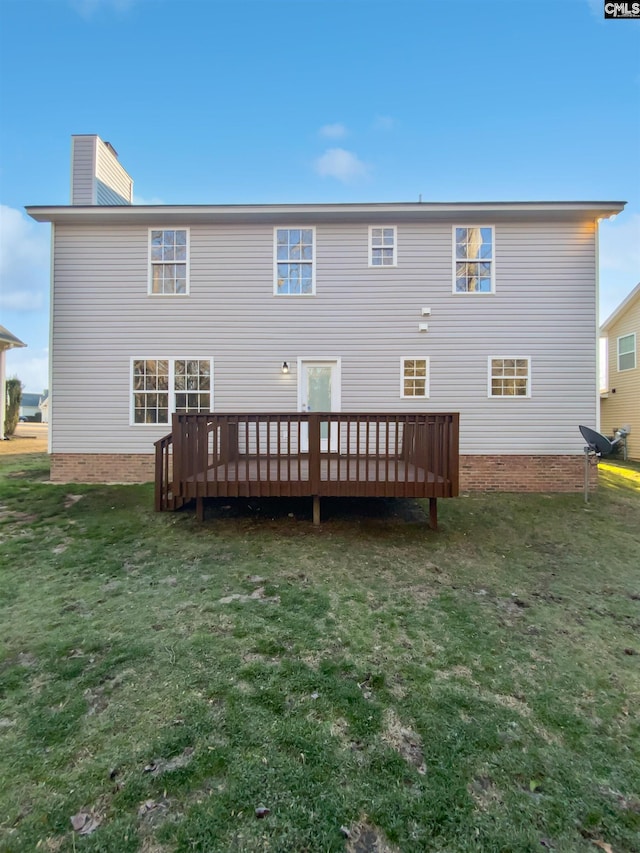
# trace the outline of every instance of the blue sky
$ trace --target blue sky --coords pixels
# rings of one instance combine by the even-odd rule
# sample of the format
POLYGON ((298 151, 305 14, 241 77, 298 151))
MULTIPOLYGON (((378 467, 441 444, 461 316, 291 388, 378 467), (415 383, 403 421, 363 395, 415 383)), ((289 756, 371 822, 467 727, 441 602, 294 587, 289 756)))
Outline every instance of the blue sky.
POLYGON ((49 228, 25 217, 24 204, 68 204, 71 133, 96 133, 112 143, 133 179, 135 200, 152 203, 226 203, 399 201, 550 200, 627 200, 625 213, 601 226, 601 320, 605 319, 640 279, 640 20, 604 20, 602 0, 212 0, 4 0, 0 4, 0 322, 28 344, 28 349, 8 352, 7 375, 19 375, 29 392, 47 386, 49 228))

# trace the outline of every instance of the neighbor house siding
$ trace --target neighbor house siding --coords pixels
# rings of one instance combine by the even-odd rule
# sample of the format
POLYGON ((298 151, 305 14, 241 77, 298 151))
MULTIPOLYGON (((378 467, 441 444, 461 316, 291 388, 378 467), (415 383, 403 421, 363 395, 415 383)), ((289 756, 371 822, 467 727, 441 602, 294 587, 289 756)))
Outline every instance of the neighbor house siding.
MULTIPOLYGON (((596 313, 594 223, 576 221, 495 224, 496 292, 492 295, 452 294, 452 220, 397 225, 398 267, 368 267, 369 221, 316 225, 316 296, 273 296, 273 224, 190 225, 190 296, 147 296, 148 223, 125 226, 55 226, 53 398, 57 401, 53 453, 149 453, 156 439, 171 430, 166 426, 130 426, 130 358, 213 357, 216 411, 294 411, 297 407, 297 357, 341 357, 343 411, 460 411, 462 454, 580 454, 583 443, 576 426, 596 422, 596 313), (491 356, 529 357, 531 366, 531 399, 487 399, 487 359, 491 356), (401 399, 398 378, 402 356, 430 358, 430 399, 401 399), (418 323, 427 318, 429 332, 418 332, 418 323), (287 376, 279 370, 285 359, 292 368, 287 376), (429 318, 420 316, 423 305, 432 308, 429 318)), ((469 216, 461 215, 459 224, 470 225, 469 216)), ((300 224, 284 218, 282 228, 300 224)))
POLYGON ((608 397, 601 400, 601 429, 604 435, 612 435, 615 429, 625 425, 631 425, 631 433, 627 438, 627 449, 628 457, 635 460, 640 460, 640 292, 635 299, 607 329, 608 341, 608 397), (632 333, 636 334, 636 368, 618 371, 618 338, 632 333))

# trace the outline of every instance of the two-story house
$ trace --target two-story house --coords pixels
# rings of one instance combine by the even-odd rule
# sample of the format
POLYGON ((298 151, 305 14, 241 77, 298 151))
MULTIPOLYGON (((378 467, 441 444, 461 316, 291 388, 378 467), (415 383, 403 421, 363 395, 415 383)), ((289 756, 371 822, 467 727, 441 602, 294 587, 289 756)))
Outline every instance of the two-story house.
POLYGON ((602 325, 601 333, 607 342, 606 372, 607 380, 601 395, 601 430, 609 435, 613 435, 616 429, 628 425, 631 429, 631 433, 626 439, 626 447, 628 459, 640 460, 640 359, 638 351, 640 340, 640 282, 627 296, 602 325))
POLYGON ((50 451, 54 481, 144 481, 154 478, 154 442, 170 431, 173 412, 455 412, 460 414, 460 486, 466 489, 579 491, 583 484, 583 444, 577 425, 597 426, 598 221, 622 211, 624 202, 537 202, 209 205, 132 205, 132 183, 111 147, 92 135, 73 139, 71 206, 28 206, 34 220, 53 224, 50 451))

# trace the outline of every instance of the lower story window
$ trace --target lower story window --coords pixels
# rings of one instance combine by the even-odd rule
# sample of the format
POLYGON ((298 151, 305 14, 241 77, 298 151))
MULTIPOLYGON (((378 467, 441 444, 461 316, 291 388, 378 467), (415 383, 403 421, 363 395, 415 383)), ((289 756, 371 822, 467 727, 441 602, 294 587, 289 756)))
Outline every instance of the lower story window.
POLYGON ((163 359, 132 359, 132 423, 137 424, 169 424, 171 412, 193 412, 212 411, 213 404, 212 359, 165 358, 163 359))
POLYGON ((530 359, 524 358, 489 358, 489 397, 530 397, 530 359))
POLYGON ((427 398, 429 395, 429 358, 401 358, 401 397, 406 398, 427 398))

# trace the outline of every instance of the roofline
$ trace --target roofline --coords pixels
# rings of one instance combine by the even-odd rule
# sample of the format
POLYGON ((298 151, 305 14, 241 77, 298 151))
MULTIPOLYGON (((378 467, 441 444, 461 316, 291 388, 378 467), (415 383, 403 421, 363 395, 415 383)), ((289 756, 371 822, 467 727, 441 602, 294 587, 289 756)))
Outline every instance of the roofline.
POLYGON ((636 297, 640 295, 640 283, 638 283, 622 302, 618 306, 600 327, 600 332, 606 332, 615 322, 618 318, 635 299, 636 297))
POLYGON ((2 349, 6 350, 8 349, 20 347, 26 347, 27 345, 14 335, 7 329, 3 326, 0 326, 0 342, 7 345, 1 348, 2 349))
POLYGON ((173 219, 179 222, 194 221, 275 221, 298 216, 307 220, 348 220, 363 217, 374 218, 378 221, 393 216, 400 220, 415 220, 434 218, 459 217, 466 214, 481 214, 505 219, 510 215, 542 214, 564 218, 573 214, 583 214, 595 218, 613 217, 624 209, 626 201, 487 201, 481 202, 425 202, 285 204, 219 205, 164 205, 26 206, 27 215, 40 222, 74 222, 78 223, 128 221, 166 222, 173 219))

